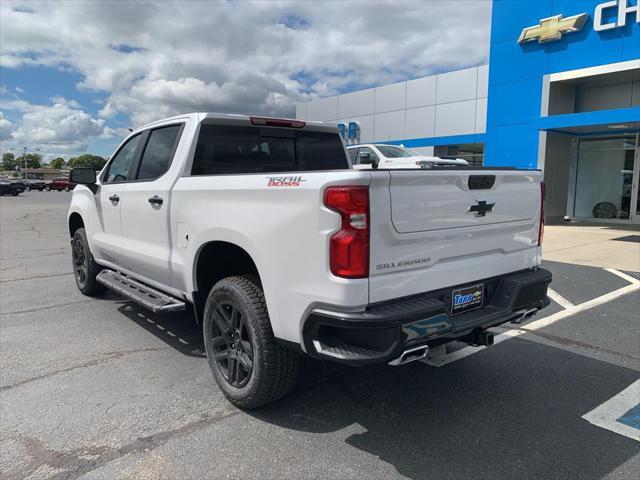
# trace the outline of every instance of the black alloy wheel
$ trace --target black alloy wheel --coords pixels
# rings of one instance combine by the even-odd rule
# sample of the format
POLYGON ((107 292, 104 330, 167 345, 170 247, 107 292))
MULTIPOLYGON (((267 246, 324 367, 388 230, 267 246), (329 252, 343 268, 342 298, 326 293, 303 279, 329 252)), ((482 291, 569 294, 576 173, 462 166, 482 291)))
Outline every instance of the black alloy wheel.
POLYGON ((213 312, 212 338, 213 356, 217 366, 227 382, 233 387, 241 388, 247 384, 253 370, 254 351, 249 330, 247 326, 245 317, 237 306, 232 302, 227 300, 218 304, 213 312))
POLYGON ((217 385, 230 402, 243 409, 251 409, 260 407, 283 397, 293 388, 297 375, 299 360, 299 354, 281 344, 274 336, 264 294, 259 278, 255 275, 244 275, 227 277, 215 283, 209 292, 202 317, 204 342, 210 368, 217 385))
POLYGON ((95 261, 91 252, 84 228, 79 228, 75 231, 71 241, 72 267, 77 286, 81 293, 88 296, 94 297, 103 293, 106 291, 106 287, 97 281, 97 276, 102 269, 95 261))
POLYGON ((89 259, 84 244, 83 239, 79 237, 73 239, 72 244, 72 254, 74 273, 78 286, 81 290, 86 287, 89 267, 89 259))

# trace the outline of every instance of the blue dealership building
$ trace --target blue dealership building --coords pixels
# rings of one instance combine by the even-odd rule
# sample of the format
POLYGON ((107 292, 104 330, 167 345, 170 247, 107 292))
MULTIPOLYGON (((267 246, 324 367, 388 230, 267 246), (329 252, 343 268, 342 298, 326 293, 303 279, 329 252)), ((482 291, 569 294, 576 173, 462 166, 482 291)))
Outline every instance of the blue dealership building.
POLYGON ((386 143, 401 144, 429 155, 461 157, 477 165, 543 169, 547 188, 546 214, 551 219, 568 217, 580 220, 640 224, 640 0, 493 0, 489 64, 297 104, 296 114, 299 119, 337 122, 348 143, 386 143))

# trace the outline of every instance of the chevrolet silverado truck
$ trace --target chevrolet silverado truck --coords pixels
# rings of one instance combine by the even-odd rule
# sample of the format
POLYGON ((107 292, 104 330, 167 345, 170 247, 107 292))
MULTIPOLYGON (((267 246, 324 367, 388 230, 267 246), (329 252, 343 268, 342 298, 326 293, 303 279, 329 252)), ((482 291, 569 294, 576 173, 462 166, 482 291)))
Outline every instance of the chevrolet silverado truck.
POLYGON ((466 160, 455 158, 443 158, 431 156, 426 156, 401 145, 371 144, 347 145, 347 151, 354 169, 375 169, 379 168, 390 169, 408 169, 431 168, 435 166, 468 166, 469 164, 466 160))
POLYGON ((155 313, 191 309, 201 327, 212 376, 228 399, 241 408, 256 408, 284 396, 294 384, 301 353, 354 366, 374 364, 399 365, 427 357, 431 349, 457 340, 473 345, 490 345, 494 339, 489 327, 526 319, 548 304, 547 289, 552 274, 540 267, 543 230, 543 189, 540 171, 502 168, 438 167, 427 169, 353 170, 336 126, 296 120, 203 113, 194 113, 149 124, 131 132, 98 175, 92 168, 73 168, 70 180, 77 183, 67 215, 75 282, 82 293, 93 297, 110 288, 155 313))

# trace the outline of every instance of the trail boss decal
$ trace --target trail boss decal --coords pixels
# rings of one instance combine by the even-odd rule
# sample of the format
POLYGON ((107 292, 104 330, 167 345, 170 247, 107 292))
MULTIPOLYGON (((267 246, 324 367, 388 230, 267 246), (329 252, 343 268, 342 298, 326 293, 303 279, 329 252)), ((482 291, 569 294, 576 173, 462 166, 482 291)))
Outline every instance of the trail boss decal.
POLYGON ((300 186, 301 183, 305 181, 302 176, 281 176, 279 177, 267 177, 268 181, 267 187, 295 187, 300 186))

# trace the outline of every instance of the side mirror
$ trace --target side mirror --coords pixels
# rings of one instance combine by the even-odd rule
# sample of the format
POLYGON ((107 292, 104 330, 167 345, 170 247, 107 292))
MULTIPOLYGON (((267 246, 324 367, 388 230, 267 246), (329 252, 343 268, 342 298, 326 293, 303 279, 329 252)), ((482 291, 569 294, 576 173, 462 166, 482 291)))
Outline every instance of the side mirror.
POLYGON ((370 153, 366 152, 363 152, 359 154, 359 163, 362 164, 371 164, 371 158, 370 153))
POLYGON ((378 168, 378 163, 379 161, 377 157, 372 158, 370 153, 368 152, 363 152, 359 154, 359 160, 360 164, 367 165, 372 165, 373 170, 374 169, 378 168))
POLYGON ((72 182, 85 185, 92 185, 96 184, 96 173, 93 167, 77 167, 72 169, 69 175, 69 180, 72 182))

